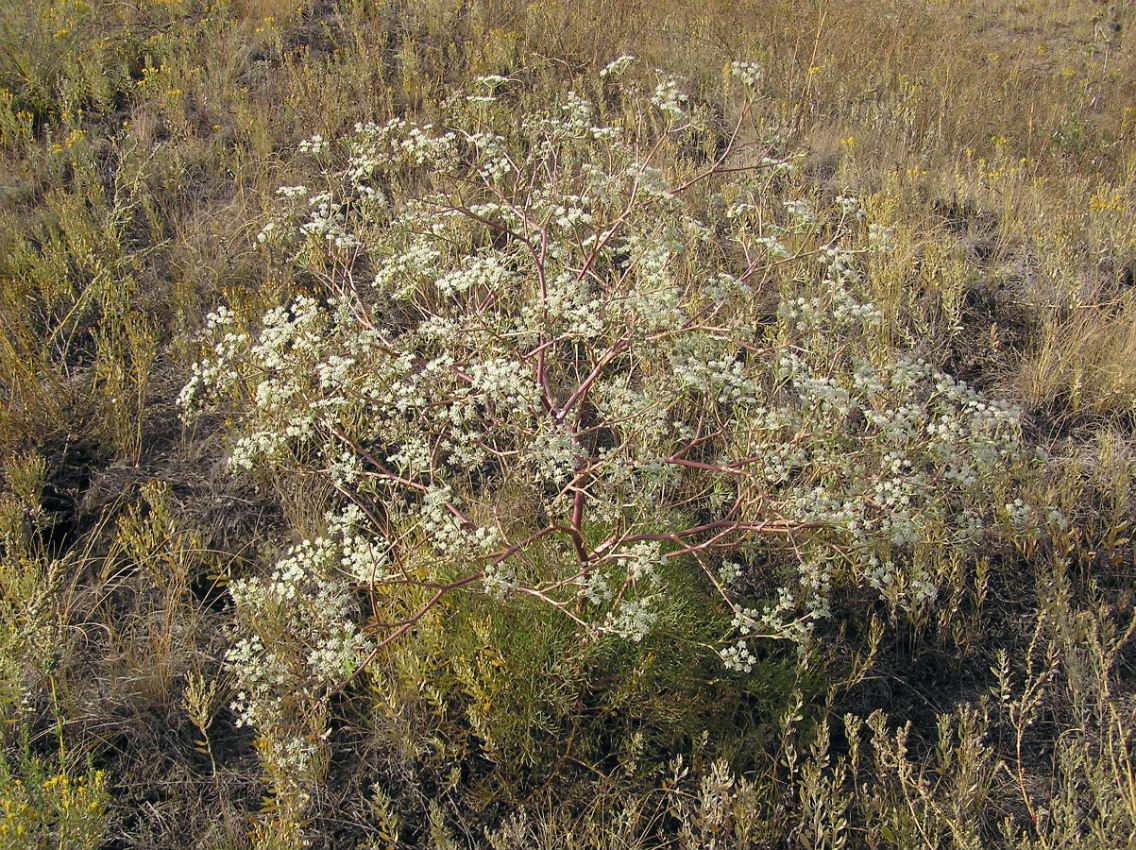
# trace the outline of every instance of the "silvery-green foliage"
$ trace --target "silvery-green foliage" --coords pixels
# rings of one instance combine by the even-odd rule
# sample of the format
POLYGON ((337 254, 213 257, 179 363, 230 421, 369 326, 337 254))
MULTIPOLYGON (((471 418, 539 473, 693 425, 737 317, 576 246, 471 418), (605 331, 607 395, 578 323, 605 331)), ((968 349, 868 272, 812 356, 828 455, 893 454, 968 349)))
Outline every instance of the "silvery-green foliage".
MULTIPOLYGON (((856 199, 781 198, 778 187, 791 165, 770 155, 694 165, 666 158, 666 140, 703 120, 670 79, 650 91, 625 90, 640 112, 601 122, 601 110, 577 92, 520 118, 479 83, 474 102, 455 97, 447 125, 360 124, 342 140, 309 144, 316 192, 288 186, 264 245, 323 284, 319 297, 302 295, 247 326, 222 307, 208 320, 206 353, 181 397, 187 411, 223 405, 238 421, 230 463, 240 470, 301 470, 324 478, 355 506, 350 532, 303 544, 327 569, 303 588, 303 600, 327 602, 330 613, 307 621, 307 676, 313 684, 340 674, 370 645, 347 625, 356 614, 342 584, 419 583, 433 588, 480 577, 493 594, 526 593, 558 606, 584 629, 639 641, 666 621, 669 570, 701 570, 724 610, 720 656, 735 671, 754 669, 753 641, 771 637, 806 643, 839 589, 884 599, 894 611, 916 612, 935 602, 938 578, 926 547, 972 547, 1006 521, 1032 521, 1003 485, 1020 456, 1017 414, 913 357, 894 357, 881 345, 881 312, 865 298, 861 255, 888 247, 884 233, 866 228, 856 199), (750 574, 753 555, 771 540, 798 565, 790 577, 763 583, 750 574), (388 555, 400 565, 397 577, 384 569, 388 555)), ((257 703, 279 683, 267 644, 249 636, 234 651, 234 665, 250 664, 241 716, 259 723, 257 703)), ((266 586, 251 578, 233 589, 239 606, 255 622, 258 606, 291 607, 276 588, 305 555, 291 554, 266 586)), ((627 67, 621 59, 604 72, 609 87, 627 67)), ((757 70, 747 65, 736 72, 749 85, 757 70)))

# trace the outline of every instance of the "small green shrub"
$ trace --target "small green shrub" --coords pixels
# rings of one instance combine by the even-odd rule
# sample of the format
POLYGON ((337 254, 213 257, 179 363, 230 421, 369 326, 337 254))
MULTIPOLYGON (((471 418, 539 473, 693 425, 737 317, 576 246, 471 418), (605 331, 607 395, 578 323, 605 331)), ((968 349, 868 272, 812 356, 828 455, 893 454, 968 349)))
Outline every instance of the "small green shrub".
POLYGON ((30 755, 25 747, 19 765, 14 769, 5 757, 0 760, 0 847, 13 849, 50 846, 92 849, 101 847, 107 826, 110 795, 104 772, 89 767, 85 773, 75 774, 62 765, 48 765, 30 755))

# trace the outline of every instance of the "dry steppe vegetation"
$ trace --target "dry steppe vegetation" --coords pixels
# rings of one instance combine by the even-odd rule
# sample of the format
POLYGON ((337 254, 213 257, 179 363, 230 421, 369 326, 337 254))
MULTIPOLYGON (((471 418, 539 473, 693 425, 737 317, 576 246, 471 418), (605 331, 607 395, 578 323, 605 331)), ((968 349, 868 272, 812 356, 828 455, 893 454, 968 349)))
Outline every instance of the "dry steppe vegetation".
POLYGON ((1136 8, 1118 0, 736 0, 713 2, 562 0, 0 0, 0 847, 322 847, 371 848, 1116 847, 1136 845, 1136 589, 1132 532, 1136 462, 1136 8))

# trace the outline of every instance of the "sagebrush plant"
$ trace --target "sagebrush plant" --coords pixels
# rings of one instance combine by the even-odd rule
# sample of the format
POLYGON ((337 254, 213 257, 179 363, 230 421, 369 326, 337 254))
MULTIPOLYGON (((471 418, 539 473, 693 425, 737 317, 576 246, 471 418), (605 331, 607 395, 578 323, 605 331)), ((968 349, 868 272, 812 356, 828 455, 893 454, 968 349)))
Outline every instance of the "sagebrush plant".
POLYGON ((0 710, 7 719, 11 719, 27 706, 38 684, 29 680, 50 666, 55 635, 48 595, 53 584, 53 566, 45 554, 38 535, 45 521, 45 513, 40 503, 46 468, 45 459, 38 454, 10 457, 4 465, 5 488, 0 491, 0 588, 3 592, 3 601, 0 606, 0 642, 3 646, 0 686, 0 710))
POLYGON ((768 148, 739 145, 758 73, 752 63, 733 67, 727 81, 739 103, 732 128, 720 126, 664 76, 652 90, 619 80, 630 57, 606 67, 594 89, 623 98, 623 110, 607 114, 576 91, 513 119, 526 95, 507 77, 485 76, 446 105, 446 124, 364 123, 342 139, 308 138, 299 147, 312 161, 304 182, 280 188, 281 208, 257 238, 308 290, 252 322, 223 306, 208 318, 207 350, 179 398, 188 415, 217 408, 236 421, 229 468, 259 478, 316 476, 334 487, 323 534, 293 547, 266 578, 245 577, 231 584, 242 635, 228 659, 242 686, 234 708, 258 732, 269 773, 294 780, 318 757, 325 704, 385 648, 413 629, 446 594, 474 586, 506 606, 517 596, 553 605, 585 641, 604 635, 639 643, 659 625, 674 566, 693 573, 719 610, 716 636, 699 643, 737 675, 752 673, 763 641, 790 641, 806 653, 836 594, 868 617, 875 603, 914 621, 932 609, 955 554, 1062 519, 1056 509, 1024 503, 1013 482, 1028 458, 1018 436, 1018 413, 911 356, 895 356, 879 337, 880 311, 865 297, 867 257, 891 249, 888 229, 868 222, 856 198, 785 197, 791 163, 768 148), (720 138, 714 153, 674 156, 667 141, 696 133, 720 138))

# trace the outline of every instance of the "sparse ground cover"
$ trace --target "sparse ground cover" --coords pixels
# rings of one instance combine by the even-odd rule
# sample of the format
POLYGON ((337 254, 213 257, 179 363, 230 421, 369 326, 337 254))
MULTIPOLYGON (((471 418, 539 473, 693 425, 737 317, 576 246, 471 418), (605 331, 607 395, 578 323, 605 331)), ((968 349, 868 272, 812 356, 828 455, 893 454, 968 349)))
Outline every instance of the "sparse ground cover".
POLYGON ((1136 15, 1128 4, 1096 2, 736 2, 712 4, 410 0, 377 3, 4 1, 0 17, 0 535, 0 845, 21 846, 429 847, 1126 846, 1136 842, 1133 509, 1136 439, 1136 15))

